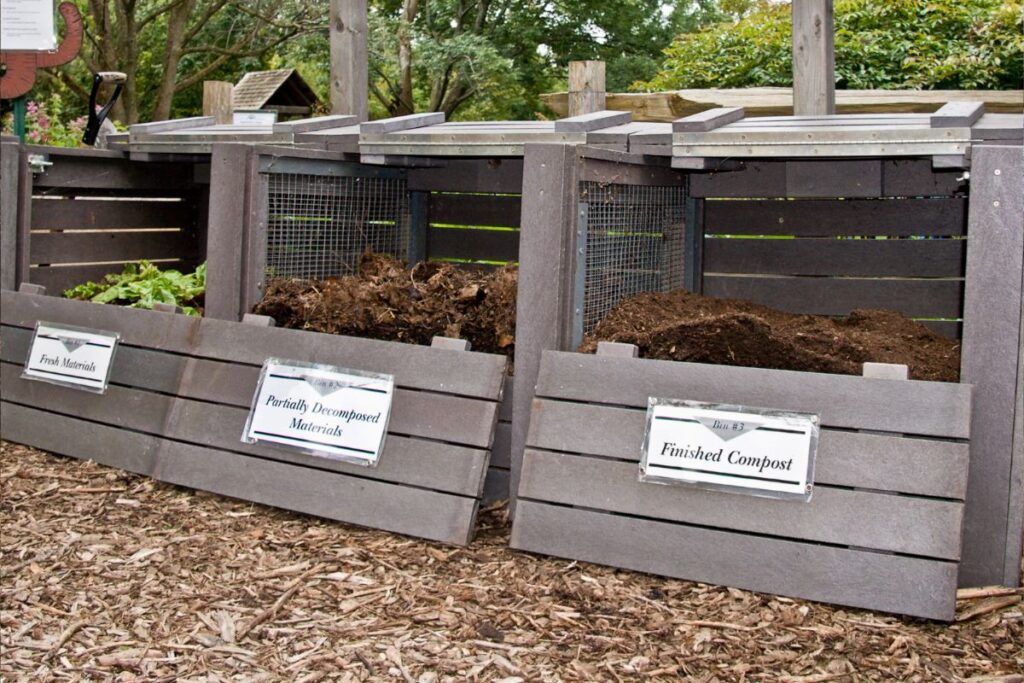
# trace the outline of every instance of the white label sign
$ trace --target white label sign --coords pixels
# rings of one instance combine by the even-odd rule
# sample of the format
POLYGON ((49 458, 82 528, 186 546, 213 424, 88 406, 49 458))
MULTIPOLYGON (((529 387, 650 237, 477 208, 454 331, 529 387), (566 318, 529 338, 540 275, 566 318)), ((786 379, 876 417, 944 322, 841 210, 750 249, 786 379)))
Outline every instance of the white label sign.
POLYGON ((260 441, 277 443, 320 456, 372 466, 376 465, 382 451, 390 413, 394 384, 392 376, 269 358, 264 364, 242 440, 248 443, 260 441))
POLYGON ((813 481, 813 464, 817 445, 819 420, 817 415, 734 406, 650 398, 647 416, 647 431, 641 459, 640 477, 642 481, 695 484, 703 487, 773 497, 810 500, 813 481))
POLYGON ((113 356, 120 335, 114 333, 43 322, 37 322, 28 357, 22 374, 23 378, 43 381, 99 393, 106 392, 113 356))
POLYGON ((15 51, 48 51, 55 50, 57 46, 54 16, 54 0, 0 0, 0 49, 15 51))
POLYGON ((233 112, 232 125, 267 126, 271 126, 277 122, 277 112, 272 110, 237 110, 233 112))

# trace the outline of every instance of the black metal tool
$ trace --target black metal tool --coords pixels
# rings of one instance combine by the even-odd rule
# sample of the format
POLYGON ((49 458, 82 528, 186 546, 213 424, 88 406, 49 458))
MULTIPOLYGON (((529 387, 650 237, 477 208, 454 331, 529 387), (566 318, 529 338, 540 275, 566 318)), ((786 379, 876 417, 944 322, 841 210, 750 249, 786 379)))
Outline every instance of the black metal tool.
POLYGON ((126 80, 126 74, 119 72, 99 72, 94 75, 90 98, 88 120, 83 137, 83 144, 91 146, 95 144, 100 128, 120 94, 126 80), (97 111, 97 98, 100 86, 105 83, 115 83, 114 91, 105 105, 97 111))

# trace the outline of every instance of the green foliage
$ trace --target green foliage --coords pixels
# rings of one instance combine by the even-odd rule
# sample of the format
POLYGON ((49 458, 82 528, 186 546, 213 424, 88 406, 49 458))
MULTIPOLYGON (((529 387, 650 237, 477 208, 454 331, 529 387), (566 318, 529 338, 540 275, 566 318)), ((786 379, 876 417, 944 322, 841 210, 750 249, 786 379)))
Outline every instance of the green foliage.
POLYGON ((200 315, 197 305, 205 290, 206 264, 200 265, 195 272, 186 275, 174 269, 161 270, 154 264, 144 260, 136 263, 126 264, 121 274, 107 274, 101 282, 88 282, 65 291, 65 298, 85 300, 104 304, 108 303, 152 310, 154 303, 178 304, 188 315, 200 315))
MULTIPOLYGON (((1024 22, 1020 0, 837 0, 835 4, 835 51, 837 87, 855 89, 889 88, 949 89, 1020 89, 1024 73, 1024 22)), ((638 90, 721 87, 788 86, 792 81, 790 4, 771 4, 762 0, 755 10, 736 23, 719 24, 698 33, 679 35, 665 51, 666 58, 659 73, 652 80, 633 84, 638 90)))

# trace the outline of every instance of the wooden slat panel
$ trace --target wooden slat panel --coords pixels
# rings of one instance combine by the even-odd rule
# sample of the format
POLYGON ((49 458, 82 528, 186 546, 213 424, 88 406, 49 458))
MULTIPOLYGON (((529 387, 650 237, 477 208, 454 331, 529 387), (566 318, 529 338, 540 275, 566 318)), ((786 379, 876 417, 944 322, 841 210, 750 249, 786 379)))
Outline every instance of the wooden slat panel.
POLYGON ((746 162, 743 170, 717 173, 696 173, 690 175, 690 196, 695 197, 786 197, 785 162, 746 162))
POLYGON ((680 578, 821 601, 950 621, 955 615, 956 563, 802 543, 637 519, 631 517, 546 505, 529 501, 519 501, 510 544, 513 548, 680 578))
POLYGON ((914 240, 836 239, 745 239, 707 238, 704 242, 704 273, 758 273, 792 275, 882 277, 887 276, 922 277, 963 277, 965 240, 955 239, 914 240))
POLYGON ((40 319, 121 332, 123 343, 237 363, 260 365, 270 356, 394 374, 397 386, 489 399, 499 395, 507 362, 503 356, 464 352, 289 329, 265 328, 225 321, 159 313, 5 291, 0 296, 0 313, 4 324, 31 328, 40 319))
POLYGON ((434 223, 480 226, 520 227, 521 198, 517 196, 443 193, 430 193, 429 222, 434 223))
POLYGON ((767 498, 639 482, 637 464, 526 449, 518 494, 520 498, 562 504, 730 530, 751 532, 779 537, 844 545, 952 560, 959 558, 963 503, 956 501, 942 501, 881 493, 816 486, 811 502, 788 504, 767 498))
POLYGON ((966 229, 966 198, 945 197, 932 199, 839 200, 835 199, 795 200, 705 201, 705 230, 706 234, 771 235, 792 235, 806 237, 856 236, 962 236, 966 229))
POLYGON ((194 234, 179 232, 120 232, 73 233, 34 233, 31 238, 30 261, 35 264, 79 263, 165 259, 172 258, 192 260, 198 255, 198 246, 194 234))
POLYGON ((140 190, 170 191, 188 189, 192 181, 192 164, 175 163, 131 162, 123 159, 97 158, 51 154, 50 161, 54 164, 35 176, 34 190, 53 189, 64 192, 81 189, 140 190))
POLYGON ((649 396, 768 407, 820 414, 823 426, 968 439, 971 414, 971 386, 959 384, 917 381, 894 381, 842 375, 640 359, 615 358, 577 353, 544 351, 536 396, 646 408, 649 396))
POLYGON ((911 197, 920 196, 947 196, 966 190, 966 181, 959 179, 964 175, 960 170, 941 171, 933 171, 930 159, 887 159, 882 161, 883 177, 883 194, 890 197, 897 196, 911 197))
MULTIPOLYGON (((34 267, 29 270, 27 280, 28 282, 46 287, 49 294, 59 297, 64 290, 89 281, 100 281, 107 273, 121 273, 126 262, 96 265, 45 267, 34 267)), ((192 270, 196 265, 194 261, 175 261, 157 264, 162 268, 172 268, 180 270, 192 270)))
MULTIPOLYGON (((969 447, 967 443, 823 429, 820 434, 815 469, 815 481, 819 483, 963 500, 966 490, 969 447)), ((543 450, 573 452, 634 462, 639 461, 646 419, 646 410, 536 399, 531 416, 528 445, 543 450)))
POLYGON ((747 300, 794 313, 826 315, 846 315, 856 308, 868 308, 894 310, 912 317, 960 318, 963 308, 963 281, 951 279, 890 279, 770 277, 719 275, 711 274, 703 277, 703 293, 710 296, 747 300))
POLYGON ((264 445, 240 442, 249 409, 183 399, 114 385, 101 397, 45 383, 20 379, 21 366, 4 362, 0 367, 4 400, 122 428, 171 439, 374 479, 378 479, 471 496, 480 495, 487 459, 485 451, 397 436, 390 430, 378 467, 369 468, 264 445))
POLYGON ((786 195, 792 197, 877 197, 882 195, 882 161, 877 159, 843 159, 845 160, 807 161, 786 161, 786 195))
POLYGON ((190 227, 196 223, 196 213, 194 205, 189 201, 108 200, 42 199, 33 200, 32 229, 72 230, 112 230, 150 228, 190 227))
MULTIPOLYGON (((393 398, 391 415, 388 428, 390 433, 433 439, 475 447, 491 448, 497 412, 497 403, 441 394, 396 389, 393 398)), ((177 392, 184 397, 202 399, 249 409, 256 386, 260 368, 255 366, 243 366, 221 363, 219 368, 212 368, 210 362, 200 362, 199 369, 183 369, 183 381, 177 392), (219 384, 215 390, 210 390, 215 379, 219 384)), ((78 402, 82 411, 90 409, 96 397, 80 392, 72 392, 62 400, 78 402)), ((52 385, 28 381, 29 388, 22 391, 47 392, 52 385)), ((16 366, 4 364, 4 377, 17 378, 16 366)), ((118 354, 130 355, 133 349, 120 348, 118 354)), ((149 399, 133 398, 142 402, 149 399)), ((75 407, 69 404, 68 411, 75 407)))
POLYGON ((427 231, 427 259, 459 259, 501 261, 519 261, 519 230, 489 230, 466 228, 438 228, 431 225, 427 231))
POLYGON ((477 509, 476 499, 364 479, 357 479, 339 474, 161 439, 4 402, 3 438, 53 452, 84 458, 153 477, 159 480, 327 518, 455 544, 465 544, 470 540, 477 509))

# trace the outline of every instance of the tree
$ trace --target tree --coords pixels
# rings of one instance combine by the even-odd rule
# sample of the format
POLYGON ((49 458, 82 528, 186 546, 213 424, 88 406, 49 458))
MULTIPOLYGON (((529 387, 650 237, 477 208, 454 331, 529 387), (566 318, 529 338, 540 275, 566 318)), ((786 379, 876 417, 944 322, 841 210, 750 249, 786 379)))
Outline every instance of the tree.
POLYGON ((78 0, 85 19, 86 37, 81 61, 56 71, 51 75, 84 102, 87 98, 88 71, 122 71, 128 76, 124 91, 114 110, 114 118, 126 123, 134 123, 142 118, 165 119, 171 116, 175 96, 229 67, 265 56, 289 39, 310 31, 325 20, 315 2, 310 0, 78 0))
MULTIPOLYGON (((1020 0, 837 0, 835 7, 835 53, 837 88, 1020 89, 1024 72, 1024 22, 1020 0)), ((718 87, 785 86, 792 84, 790 5, 760 1, 755 10, 737 22, 716 25, 698 33, 679 35, 665 52, 666 57, 659 72, 651 80, 634 84, 634 89, 643 90, 718 87)))

